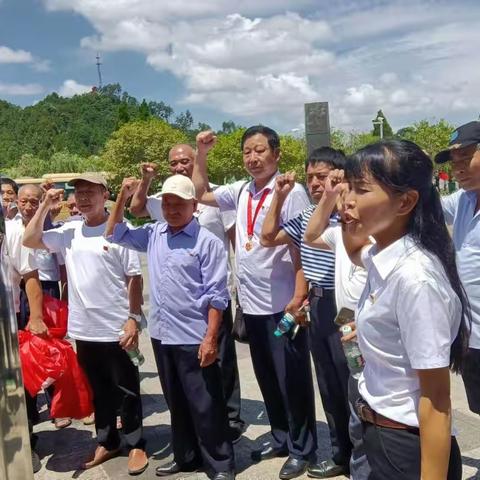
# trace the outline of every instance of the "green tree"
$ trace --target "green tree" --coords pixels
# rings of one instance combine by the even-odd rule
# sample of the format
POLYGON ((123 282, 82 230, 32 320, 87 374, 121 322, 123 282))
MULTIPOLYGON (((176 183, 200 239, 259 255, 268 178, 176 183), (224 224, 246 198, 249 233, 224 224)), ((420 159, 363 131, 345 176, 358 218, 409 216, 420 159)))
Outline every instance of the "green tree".
POLYGON ((173 108, 163 102, 149 101, 148 106, 152 115, 167 122, 168 122, 170 118, 174 113, 173 108))
MULTIPOLYGON (((145 121, 131 122, 122 126, 119 130, 115 131, 109 139, 101 156, 101 161, 104 168, 111 176, 111 183, 114 188, 118 188, 123 178, 129 176, 139 176, 139 164, 143 162, 156 162, 159 166, 159 176, 161 180, 168 175, 168 167, 166 161, 170 147, 178 143, 184 143, 187 135, 163 121, 155 118, 145 121)), ((157 183, 153 188, 159 188, 157 183)))
MULTIPOLYGON (((422 120, 413 124, 413 125, 402 129, 397 132, 397 135, 404 139, 414 142, 427 152, 431 157, 433 159, 437 153, 447 148, 451 134, 454 131, 455 127, 443 119, 442 119, 435 123, 431 123, 427 120, 422 120)), ((445 170, 444 166, 441 167, 445 170)))
POLYGON ((305 165, 307 156, 306 149, 306 143, 303 138, 299 138, 289 135, 280 135, 281 145, 281 157, 279 167, 282 172, 289 171, 295 171, 296 175, 297 181, 304 182, 305 178, 305 165))
MULTIPOLYGON (((374 120, 376 122, 378 122, 379 118, 383 118, 383 138, 388 138, 393 137, 393 131, 386 117, 382 111, 383 110, 379 110, 374 120)), ((380 125, 376 123, 375 123, 372 132, 373 136, 380 137, 380 125)))
POLYGON ((216 133, 221 134, 227 134, 231 133, 240 128, 242 128, 240 126, 235 124, 232 120, 228 121, 222 122, 222 130, 216 133))
POLYGON ((123 125, 124 124, 129 122, 130 120, 128 105, 125 101, 122 101, 118 108, 118 112, 117 129, 123 125))
POLYGON ((143 121, 144 121, 148 120, 151 116, 150 110, 148 105, 147 104, 145 99, 143 99, 138 111, 138 120, 143 121))
POLYGON ((175 118, 174 127, 187 133, 192 127, 194 122, 193 117, 190 111, 187 110, 179 115, 175 118))

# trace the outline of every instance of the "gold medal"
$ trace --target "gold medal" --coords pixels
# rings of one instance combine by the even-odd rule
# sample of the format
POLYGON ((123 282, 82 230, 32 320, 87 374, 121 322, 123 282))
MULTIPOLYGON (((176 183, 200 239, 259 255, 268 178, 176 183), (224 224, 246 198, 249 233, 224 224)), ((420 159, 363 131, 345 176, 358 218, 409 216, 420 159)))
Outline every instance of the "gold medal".
POLYGON ((253 242, 251 241, 247 241, 245 245, 245 247, 246 251, 250 251, 253 247, 253 242))

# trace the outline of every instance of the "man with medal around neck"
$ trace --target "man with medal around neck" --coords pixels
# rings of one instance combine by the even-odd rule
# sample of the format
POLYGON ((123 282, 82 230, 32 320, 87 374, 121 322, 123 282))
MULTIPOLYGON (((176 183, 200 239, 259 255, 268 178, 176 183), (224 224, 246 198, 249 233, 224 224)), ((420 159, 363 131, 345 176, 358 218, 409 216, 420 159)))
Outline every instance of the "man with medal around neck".
MULTIPOLYGON (((297 253, 286 246, 265 249, 260 243, 262 225, 272 200, 280 155, 280 141, 276 131, 261 125, 248 128, 243 134, 241 145, 245 170, 253 177, 250 182, 241 181, 218 187, 212 192, 208 190, 208 180, 206 162, 208 152, 214 146, 216 138, 212 131, 202 132, 197 136, 197 155, 192 179, 195 184, 198 201, 207 205, 219 207, 221 211, 236 211, 236 279, 239 301, 243 311, 254 371, 262 393, 270 423, 272 436, 270 444, 252 452, 252 458, 257 461, 278 457, 288 457, 279 474, 280 479, 294 478, 304 473, 317 445, 313 387, 306 334, 302 327, 294 337, 290 332, 277 339, 273 333, 285 310, 297 316, 305 296, 303 289, 304 282, 296 282, 297 274, 303 278, 297 253)), ((302 185, 296 183, 285 202, 281 215, 283 223, 295 217, 310 203, 302 185)))

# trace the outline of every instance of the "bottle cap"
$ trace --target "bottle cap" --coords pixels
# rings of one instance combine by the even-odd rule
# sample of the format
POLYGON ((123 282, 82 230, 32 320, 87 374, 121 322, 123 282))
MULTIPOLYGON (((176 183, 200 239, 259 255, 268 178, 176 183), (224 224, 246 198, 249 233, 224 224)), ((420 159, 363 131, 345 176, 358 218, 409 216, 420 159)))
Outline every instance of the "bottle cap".
POLYGON ((341 331, 343 336, 345 336, 349 334, 353 331, 351 327, 349 325, 345 325, 341 327, 341 331))

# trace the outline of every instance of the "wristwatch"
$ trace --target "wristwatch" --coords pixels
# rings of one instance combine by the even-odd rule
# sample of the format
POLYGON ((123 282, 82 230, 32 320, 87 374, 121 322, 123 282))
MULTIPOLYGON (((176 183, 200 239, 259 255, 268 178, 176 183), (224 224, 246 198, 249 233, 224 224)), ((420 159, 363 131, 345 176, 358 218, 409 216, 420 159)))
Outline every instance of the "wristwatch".
POLYGON ((137 314, 129 312, 131 313, 128 314, 128 318, 131 319, 135 320, 139 329, 140 329, 141 324, 142 320, 142 318, 141 314, 137 314))

